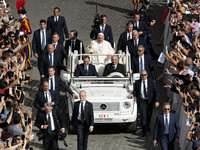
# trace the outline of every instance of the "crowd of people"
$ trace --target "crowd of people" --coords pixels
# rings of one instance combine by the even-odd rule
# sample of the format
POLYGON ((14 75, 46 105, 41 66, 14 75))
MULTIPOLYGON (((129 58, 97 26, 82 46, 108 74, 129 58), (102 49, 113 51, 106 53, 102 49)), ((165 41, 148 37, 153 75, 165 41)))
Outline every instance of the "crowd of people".
MULTIPOLYGON (((177 104, 178 103, 181 102, 182 106, 180 106, 184 108, 184 113, 179 115, 185 115, 187 119, 186 120, 186 125, 190 127, 189 131, 183 131, 188 132, 185 140, 185 135, 183 141, 187 140, 192 142, 192 145, 188 145, 188 149, 200 149, 199 118, 199 103, 200 89, 199 85, 200 73, 199 36, 199 22, 200 8, 199 1, 175 1, 173 0, 168 2, 169 12, 166 22, 169 29, 169 34, 167 39, 171 39, 166 42, 166 45, 169 45, 165 53, 168 66, 165 70, 165 74, 168 75, 168 84, 164 86, 170 89, 173 93, 174 98, 176 97, 179 101, 176 103, 173 103, 173 109, 176 110, 177 108, 177 104)), ((179 138, 180 132, 178 130, 176 137, 179 138)), ((185 120, 179 123, 180 124, 185 124, 185 120)))

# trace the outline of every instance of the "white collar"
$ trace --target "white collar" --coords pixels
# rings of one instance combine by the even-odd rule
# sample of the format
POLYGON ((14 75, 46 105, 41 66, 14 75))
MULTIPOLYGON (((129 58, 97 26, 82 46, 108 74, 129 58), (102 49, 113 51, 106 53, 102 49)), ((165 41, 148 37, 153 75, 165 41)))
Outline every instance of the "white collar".
POLYGON ((22 19, 24 19, 26 17, 25 13, 21 18, 22 19))

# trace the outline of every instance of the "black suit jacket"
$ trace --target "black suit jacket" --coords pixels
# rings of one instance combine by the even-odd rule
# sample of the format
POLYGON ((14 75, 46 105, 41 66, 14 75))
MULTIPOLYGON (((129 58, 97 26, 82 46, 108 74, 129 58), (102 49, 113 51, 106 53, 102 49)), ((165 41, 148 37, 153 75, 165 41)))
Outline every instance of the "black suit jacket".
MULTIPOLYGON (((157 88, 155 82, 154 84, 154 80, 150 79, 147 79, 147 82, 148 86, 147 84, 148 96, 148 102, 151 106, 154 102, 158 102, 159 100, 159 96, 157 88)), ((141 88, 141 79, 139 80, 137 80, 134 85, 134 90, 132 94, 137 98, 137 103, 140 104, 141 88)))
MULTIPOLYGON (((40 57, 41 57, 40 53, 41 54, 47 51, 45 50, 47 49, 42 50, 41 46, 41 42, 40 29, 39 29, 35 31, 34 34, 32 42, 32 46, 33 52, 38 54, 39 56, 40 57)), ((46 30, 46 46, 52 42, 51 32, 48 30, 46 30)))
POLYGON ((125 70, 124 65, 118 63, 117 66, 117 67, 115 70, 112 63, 110 63, 106 65, 104 71, 103 76, 106 76, 113 72, 119 72, 122 73, 125 77, 125 70))
POLYGON ((120 37, 118 41, 117 50, 123 50, 121 51, 126 52, 126 48, 127 42, 128 41, 127 38, 127 31, 126 31, 122 33, 121 33, 120 37))
MULTIPOLYGON (((41 61, 39 65, 39 71, 41 76, 44 75, 46 77, 48 77, 48 73, 49 61, 49 57, 47 52, 46 54, 44 54, 41 61)), ((55 68, 55 75, 61 76, 60 75, 60 70, 63 69, 61 70, 66 70, 66 67, 62 64, 60 56, 56 55, 56 53, 54 53, 54 65, 53 65, 55 68)))
MULTIPOLYGON (((152 61, 151 57, 147 55, 144 55, 144 65, 146 72, 147 70, 148 76, 149 78, 150 76, 153 80, 157 79, 155 77, 155 74, 152 61)), ((135 56, 137 57, 133 57, 132 62, 132 67, 133 73, 139 73, 139 64, 140 66, 139 61, 139 56, 135 56)))
MULTIPOLYGON (((114 43, 112 30, 111 26, 110 26, 106 24, 104 31, 103 35, 104 33, 104 40, 108 41, 109 43, 110 41, 111 46, 114 47, 114 43)), ((93 29, 95 30, 92 30, 90 34, 90 38, 94 40, 95 39, 97 39, 97 36, 100 32, 100 27, 96 28, 93 29)))
POLYGON ((133 26, 134 24, 133 30, 137 30, 138 32, 142 31, 144 33, 141 35, 139 35, 143 37, 144 36, 150 33, 149 27, 147 26, 145 22, 141 21, 139 21, 139 28, 135 26, 135 22, 133 20, 133 26))
MULTIPOLYGON (((46 114, 45 110, 44 112, 38 112, 35 123, 35 126, 37 126, 45 136, 48 134, 47 129, 41 129, 42 124, 43 125, 47 125, 48 123, 46 115, 46 114)), ((60 130, 60 128, 66 128, 65 123, 64 125, 64 121, 61 117, 60 113, 57 111, 53 109, 52 111, 53 121, 54 119, 55 131, 58 133, 60 130), (58 124, 59 122, 59 126, 58 124)))
MULTIPOLYGON (((73 95, 74 93, 72 91, 65 83, 59 76, 55 75, 54 77, 55 81, 54 80, 55 84, 55 91, 57 95, 60 95, 60 92, 61 88, 62 88, 70 94, 73 95)), ((49 77, 47 78, 43 78, 41 83, 40 88, 42 91, 42 83, 45 81, 49 81, 49 77)), ((51 84, 50 81, 49 84, 51 84)))
MULTIPOLYGON (((84 54, 85 53, 84 46, 82 41, 78 39, 76 39, 75 45, 74 49, 72 46, 72 51, 73 53, 75 49, 76 50, 78 51, 78 54, 80 54, 80 42, 82 42, 82 54, 84 54)), ((69 40, 67 40, 65 45, 65 49, 68 56, 69 50, 69 46, 71 46, 71 39, 69 40)), ((71 50, 70 49, 70 51, 71 51, 71 50)))
MULTIPOLYGON (((88 126, 94 126, 94 120, 93 107, 92 103, 91 103, 86 100, 84 112, 84 121, 86 122, 88 126)), ((75 101, 74 106, 72 118, 72 121, 70 123, 71 125, 76 126, 78 121, 79 108, 80 102, 80 101, 76 102, 75 101)))
MULTIPOLYGON (((47 102, 44 95, 44 91, 42 90, 43 91, 38 91, 37 95, 36 93, 35 103, 34 101, 34 105, 38 110, 42 110, 40 109, 45 106, 43 105, 47 102)), ((54 91, 50 91, 51 95, 52 102, 54 102, 55 103, 54 108, 58 105, 59 101, 59 99, 55 92, 54 91)))
MULTIPOLYGON (((179 138, 180 134, 180 130, 177 116, 175 114, 171 113, 168 115, 170 115, 169 126, 169 141, 173 141, 175 138, 179 138), (176 129, 176 133, 175 134, 174 129, 176 129)), ((159 142, 161 142, 162 139, 164 134, 165 129, 164 120, 164 114, 162 113, 157 116, 155 125, 154 130, 154 135, 153 140, 155 140, 159 142)))
MULTIPOLYGON (((85 69, 84 68, 84 64, 79 64, 81 65, 78 65, 76 70, 74 74, 74 75, 78 77, 79 76, 87 76, 87 73, 85 69)), ((90 64, 89 65, 89 71, 88 76, 99 76, 94 65, 90 64)))
POLYGON ((128 41, 127 42, 129 53, 131 54, 131 58, 134 57, 135 57, 139 54, 137 54, 137 49, 138 47, 139 46, 142 45, 145 47, 145 54, 150 55, 148 48, 148 47, 145 40, 144 39, 144 38, 139 37, 138 45, 137 47, 135 44, 134 46, 134 40, 132 39, 128 41))
POLYGON ((61 59, 62 64, 63 63, 63 59, 66 58, 67 60, 67 52, 66 52, 64 47, 63 44, 59 43, 58 42, 54 52, 57 54, 55 55, 58 55, 61 59))
POLYGON ((48 16, 47 23, 47 29, 51 31, 52 35, 55 31, 56 32, 59 34, 59 38, 60 40, 58 41, 62 41, 64 40, 64 36, 63 31, 64 31, 66 38, 69 38, 69 35, 65 19, 63 16, 59 16, 59 18, 57 24, 54 20, 54 16, 50 16, 49 18, 48 16))

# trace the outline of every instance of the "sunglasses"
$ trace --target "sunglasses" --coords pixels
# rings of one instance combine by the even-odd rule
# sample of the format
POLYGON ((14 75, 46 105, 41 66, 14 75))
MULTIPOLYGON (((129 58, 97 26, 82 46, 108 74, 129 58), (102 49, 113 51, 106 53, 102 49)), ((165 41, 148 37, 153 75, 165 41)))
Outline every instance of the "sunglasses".
POLYGON ((16 36, 11 36, 13 38, 16 36))
POLYGON ((142 52, 142 50, 138 50, 138 52, 142 52))
POLYGON ((166 109, 166 108, 163 110, 171 110, 168 108, 166 109))
POLYGON ((17 138, 16 140, 21 140, 21 138, 17 138))
POLYGON ((143 74, 140 76, 146 76, 148 74, 143 74))

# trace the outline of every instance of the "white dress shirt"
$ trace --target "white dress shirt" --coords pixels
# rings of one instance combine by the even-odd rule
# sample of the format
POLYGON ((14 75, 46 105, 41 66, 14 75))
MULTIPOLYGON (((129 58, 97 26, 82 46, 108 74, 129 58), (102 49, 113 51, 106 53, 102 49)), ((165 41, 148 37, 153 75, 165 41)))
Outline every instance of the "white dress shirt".
POLYGON ((99 26, 100 28, 101 33, 102 32, 102 27, 104 27, 104 30, 103 31, 105 31, 105 28, 106 24, 102 25, 101 23, 99 26))
POLYGON ((127 32, 127 41, 130 34, 130 39, 132 39, 132 32, 127 32))
POLYGON ((117 63, 116 65, 113 65, 114 69, 118 68, 117 67, 117 63))
POLYGON ((134 21, 134 26, 138 28, 139 28, 139 21, 137 22, 134 21))
POLYGON ((141 83, 141 98, 144 99, 148 97, 145 97, 144 92, 144 87, 143 82, 145 82, 146 92, 147 93, 148 93, 148 89, 147 78, 146 80, 142 80, 141 83))
POLYGON ((170 121, 169 123, 170 119, 170 115, 169 114, 171 113, 166 114, 164 113, 163 112, 164 125, 166 125, 166 116, 167 114, 168 125, 169 125, 170 121))
POLYGON ((52 42, 53 45, 55 49, 56 49, 58 42, 54 43, 52 42))
POLYGON ((137 40, 133 40, 134 42, 134 46, 136 43, 138 47, 139 45, 138 46, 139 41, 139 37, 137 40))
POLYGON ((56 22, 56 17, 58 22, 59 20, 59 16, 55 17, 54 15, 54 22, 56 22))
MULTIPOLYGON (((49 115, 50 115, 51 121, 51 128, 53 132, 55 129, 54 118, 53 120, 52 110, 49 115)), ((47 123, 48 121, 48 114, 46 113, 47 123)))
POLYGON ((46 46, 46 30, 41 30, 40 28, 40 33, 41 45, 42 47, 43 40, 42 42, 43 38, 43 34, 42 36, 43 33, 41 32, 44 31, 44 42, 46 46))
MULTIPOLYGON (((82 101, 80 101, 79 107, 78 120, 81 120, 81 103, 82 101)), ((85 109, 85 105, 86 101, 87 100, 83 101, 83 110, 85 109)))
POLYGON ((44 96, 46 99, 46 92, 47 94, 48 101, 50 104, 52 100, 50 91, 46 91, 48 92, 44 91, 44 96))
POLYGON ((75 48, 76 40, 75 38, 75 40, 71 40, 71 53, 72 51, 72 46, 73 48, 72 44, 74 44, 74 48, 75 48))
POLYGON ((141 64, 140 66, 141 62, 141 57, 142 57, 143 70, 145 70, 144 59, 144 53, 142 56, 139 56, 139 72, 140 74, 142 70, 141 69, 141 64))
POLYGON ((55 76, 51 77, 49 77, 49 89, 51 89, 51 79, 52 77, 53 85, 53 91, 55 91, 55 76))
MULTIPOLYGON (((54 51, 51 55, 52 55, 52 63, 54 66, 54 51)), ((50 54, 50 52, 48 55, 50 61, 50 54)))

